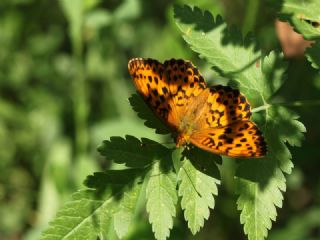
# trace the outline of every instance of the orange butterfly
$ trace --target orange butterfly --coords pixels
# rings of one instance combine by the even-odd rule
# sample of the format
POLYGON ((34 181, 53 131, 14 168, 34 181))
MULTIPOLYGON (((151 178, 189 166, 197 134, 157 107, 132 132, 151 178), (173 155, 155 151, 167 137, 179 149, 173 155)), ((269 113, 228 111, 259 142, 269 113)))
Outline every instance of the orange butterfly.
POLYGON ((177 148, 190 143, 198 147, 207 151, 232 157, 263 157, 266 153, 267 147, 261 132, 255 124, 250 120, 251 112, 251 107, 247 100, 239 91, 226 86, 219 85, 208 88, 203 78, 196 67, 189 61, 171 59, 162 64, 156 60, 150 59, 134 58, 128 62, 128 68, 138 91, 148 105, 165 124, 171 128, 174 135, 177 148))

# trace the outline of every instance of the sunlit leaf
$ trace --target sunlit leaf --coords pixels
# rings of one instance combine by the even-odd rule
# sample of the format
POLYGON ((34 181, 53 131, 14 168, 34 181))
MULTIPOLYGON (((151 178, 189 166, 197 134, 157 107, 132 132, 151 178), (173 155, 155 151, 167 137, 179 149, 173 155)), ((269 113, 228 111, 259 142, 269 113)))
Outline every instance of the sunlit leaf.
POLYGON ((214 156, 210 154, 212 159, 204 157, 200 150, 192 151, 192 155, 188 155, 194 160, 185 159, 180 169, 178 175, 178 180, 180 181, 179 188, 179 194, 182 198, 181 203, 181 207, 184 211, 184 216, 192 233, 196 234, 204 224, 204 221, 208 219, 210 214, 210 208, 213 209, 215 204, 214 195, 218 194, 217 186, 220 182, 217 178, 219 174, 216 166, 213 160, 214 156))
POLYGON ((107 237, 107 232, 113 220, 116 224, 115 229, 119 237, 127 233, 129 223, 131 220, 141 186, 139 178, 136 178, 136 175, 132 174, 126 170, 122 171, 118 170, 117 174, 113 174, 113 181, 102 185, 95 182, 104 175, 108 177, 109 173, 100 173, 90 177, 86 184, 94 189, 80 191, 74 194, 72 200, 67 203, 58 213, 54 221, 50 223, 49 228, 43 232, 41 239, 51 240, 56 239, 95 239, 99 236, 107 237), (128 223, 120 227, 118 224, 119 218, 125 218, 128 223), (131 175, 131 179, 127 177, 131 175), (126 213, 122 212, 126 209, 126 213))
MULTIPOLYGON (((173 226, 173 219, 176 215, 177 192, 176 191, 176 174, 169 168, 163 165, 169 164, 158 161, 154 163, 152 170, 151 169, 150 173, 149 179, 146 190, 147 205, 146 207, 149 214, 149 220, 152 225, 152 229, 154 233, 157 240, 164 240, 168 238, 170 234, 170 230, 173 226)), ((170 158, 165 160, 170 161, 170 158)))

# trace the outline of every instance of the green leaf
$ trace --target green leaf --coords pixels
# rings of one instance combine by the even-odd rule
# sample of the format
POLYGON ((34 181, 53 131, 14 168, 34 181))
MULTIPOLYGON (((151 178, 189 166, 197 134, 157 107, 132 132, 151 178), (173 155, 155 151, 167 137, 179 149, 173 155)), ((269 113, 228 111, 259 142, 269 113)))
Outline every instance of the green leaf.
POLYGON ((147 105, 138 94, 133 94, 129 99, 130 105, 132 106, 133 110, 137 112, 138 116, 145 121, 144 123, 147 127, 155 129, 157 134, 167 134, 172 132, 164 125, 164 124, 155 114, 147 105))
POLYGON ((304 1, 298 0, 287 0, 281 1, 273 0, 269 0, 272 6, 278 8, 279 17, 281 21, 287 21, 294 27, 295 31, 302 34, 305 39, 316 39, 320 37, 320 29, 319 25, 320 21, 320 2, 317 0, 304 1))
POLYGON ((303 124, 297 120, 298 116, 286 108, 279 106, 271 106, 267 111, 265 122, 262 128, 268 145, 269 152, 266 158, 257 160, 247 160, 240 165, 237 171, 237 192, 240 196, 237 202, 238 208, 241 212, 240 222, 244 225, 244 230, 250 239, 264 239, 267 235, 267 230, 270 230, 272 225, 271 220, 275 221, 277 216, 276 207, 282 207, 283 197, 281 191, 285 191, 286 187, 286 181, 283 172, 290 174, 294 165, 291 160, 292 156, 289 150, 285 144, 286 142, 293 146, 300 146, 304 137, 303 134, 306 130, 303 124))
POLYGON ((285 144, 286 142, 293 146, 300 146, 304 137, 303 134, 306 130, 303 124, 297 120, 298 116, 286 108, 279 106, 273 106, 267 109, 265 122, 262 128, 268 145, 269 153, 264 159, 254 160, 245 160, 239 167, 236 174, 237 192, 240 195, 237 202, 238 208, 241 212, 240 221, 244 226, 244 230, 250 239, 264 239, 267 235, 267 230, 271 229, 272 224, 271 220, 275 221, 277 216, 276 207, 282 207, 283 197, 281 191, 285 191, 286 187, 286 181, 283 172, 290 174, 293 167, 291 160, 292 156, 289 150, 285 144))
POLYGON ((113 174, 113 180, 115 184, 106 182, 105 185, 109 185, 107 189, 104 185, 101 189, 99 184, 94 183, 100 181, 95 178, 101 178, 102 175, 110 176, 110 172, 96 174, 88 178, 91 179, 87 181, 89 186, 98 188, 79 191, 72 196, 72 200, 67 203, 58 213, 56 218, 50 224, 49 228, 42 233, 41 240, 68 239, 97 239, 98 236, 102 237, 102 236, 106 237, 113 220, 115 223, 115 229, 119 237, 124 235, 127 231, 127 226, 131 220, 141 187, 140 183, 141 179, 131 174, 132 178, 128 179, 128 170, 118 170, 117 175, 113 174), (127 218, 124 226, 119 227, 118 223, 119 219, 127 218), (122 213, 126 208, 126 214, 122 213))
POLYGON ((313 68, 318 69, 320 69, 320 42, 318 41, 316 41, 312 46, 306 49, 305 54, 308 60, 311 64, 313 68))
POLYGON ((145 167, 151 164, 153 160, 166 153, 169 149, 154 141, 144 138, 140 140, 132 136, 127 135, 125 139, 120 137, 111 137, 110 140, 104 140, 101 146, 98 147, 98 152, 109 160, 112 160, 117 163, 120 164, 124 163, 127 167, 134 167, 139 168, 145 167))
POLYGON ((263 239, 267 236, 269 228, 270 230, 272 225, 271 220, 275 221, 277 215, 275 206, 282 207, 283 197, 281 191, 285 191, 286 188, 284 175, 278 167, 276 161, 269 159, 261 159, 257 160, 248 160, 241 164, 237 172, 238 177, 236 182, 237 193, 240 195, 237 201, 238 209, 241 210, 240 222, 244 225, 244 231, 248 236, 249 239, 263 239))
POLYGON ((240 31, 235 28, 228 28, 220 16, 215 18, 207 16, 211 13, 204 11, 203 13, 198 7, 191 8, 187 6, 180 7, 175 5, 174 12, 177 24, 183 34, 183 38, 191 47, 191 49, 198 53, 202 57, 206 59, 220 75, 235 80, 234 85, 247 95, 247 97, 253 106, 264 104, 281 85, 284 80, 283 73, 287 65, 283 60, 283 56, 272 52, 267 56, 263 58, 260 50, 257 50, 257 45, 254 41, 253 37, 249 35, 243 40, 240 31), (190 19, 193 19, 193 23, 190 23, 190 19), (268 85, 264 83, 268 81, 268 85))
POLYGON ((149 214, 149 221, 152 225, 152 229, 154 233, 157 240, 163 240, 168 238, 170 234, 170 230, 173 226, 173 218, 176 214, 176 209, 175 207, 177 202, 176 183, 176 175, 171 168, 167 165, 170 159, 162 159, 165 161, 156 161, 153 166, 150 172, 149 180, 146 189, 147 205, 146 207, 149 214))
POLYGON ((180 181, 178 194, 182 197, 181 206, 184 211, 184 217, 188 222, 188 226, 192 233, 196 234, 204 224, 204 220, 208 220, 210 213, 209 208, 213 209, 215 204, 214 195, 218 194, 217 184, 221 183, 218 179, 219 174, 217 167, 214 162, 215 155, 209 154, 212 155, 208 158, 202 150, 194 149, 195 150, 183 153, 190 158, 185 160, 178 174, 178 181, 180 181))
POLYGON ((238 88, 246 95, 253 106, 260 106, 253 111, 256 112, 254 116, 264 135, 268 146, 268 154, 265 158, 257 160, 247 160, 242 162, 236 173, 237 177, 238 209, 242 211, 240 218, 249 239, 264 239, 271 226, 271 221, 277 219, 276 207, 281 207, 283 198, 281 191, 285 191, 285 178, 283 172, 290 174, 292 169, 291 154, 285 143, 295 146, 300 146, 305 128, 303 124, 297 120, 298 116, 286 108, 271 104, 271 99, 275 93, 282 85, 286 77, 285 71, 287 66, 282 55, 272 52, 264 58, 251 35, 243 39, 239 31, 234 28, 228 28, 220 17, 214 18, 207 12, 202 11, 198 8, 182 7, 176 6, 174 10, 176 20, 186 42, 190 44, 191 48, 202 57, 206 58, 216 72, 224 76, 232 79, 232 84, 238 88))

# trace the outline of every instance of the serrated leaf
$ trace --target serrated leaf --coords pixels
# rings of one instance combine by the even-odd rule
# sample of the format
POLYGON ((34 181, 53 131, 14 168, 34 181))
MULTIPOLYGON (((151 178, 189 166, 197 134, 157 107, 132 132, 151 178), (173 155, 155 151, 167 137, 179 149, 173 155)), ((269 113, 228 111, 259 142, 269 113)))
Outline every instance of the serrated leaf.
POLYGON ((160 144, 154 141, 144 138, 140 140, 132 136, 127 135, 126 138, 118 137, 111 137, 110 140, 104 140, 102 144, 98 148, 99 153, 104 156, 108 159, 120 164, 123 163, 128 167, 142 168, 150 164, 155 159, 164 154, 168 149, 160 144))
MULTIPOLYGON (((141 188, 140 179, 134 176, 132 179, 124 184, 104 184, 109 186, 109 188, 100 188, 83 190, 73 194, 72 199, 58 212, 57 216, 50 224, 49 228, 42 233, 41 240, 67 239, 97 239, 98 236, 105 237, 115 215, 121 213, 125 207, 127 209, 127 213, 133 214, 133 209, 137 200, 137 197, 141 188)), ((125 171, 118 170, 118 174, 117 178, 120 179, 129 173, 125 171)), ((127 229, 121 228, 116 229, 118 235, 123 235, 127 229)), ((95 182, 92 178, 90 182, 95 182)))
POLYGON ((149 221, 152 225, 152 229, 154 233, 157 240, 164 240, 168 238, 170 234, 170 230, 173 226, 173 218, 176 214, 176 210, 175 207, 177 202, 176 183, 176 175, 171 168, 168 168, 168 162, 170 162, 170 159, 162 159, 165 161, 156 161, 151 169, 148 183, 146 189, 147 206, 146 207, 149 214, 149 221))
POLYGON ((318 69, 320 69, 320 42, 318 41, 317 41, 310 47, 306 49, 305 54, 308 60, 311 64, 313 68, 318 69))
POLYGON ((281 191, 285 191, 286 188, 284 175, 278 167, 276 161, 271 159, 260 159, 258 160, 248 160, 241 164, 237 172, 238 177, 236 182, 237 193, 240 195, 237 201, 238 209, 242 211, 240 217, 240 221, 244 226, 244 232, 248 235, 248 239, 256 240, 263 239, 267 236, 268 232, 271 228, 272 224, 271 220, 275 221, 277 215, 276 211, 276 207, 282 207, 283 197, 281 191))
POLYGON ((283 60, 283 56, 272 52, 267 56, 263 58, 260 50, 257 50, 257 45, 250 34, 244 40, 240 31, 235 28, 228 28, 221 17, 208 17, 209 12, 203 11, 196 7, 192 8, 186 5, 182 7, 175 6, 174 11, 177 24, 180 29, 183 33, 183 37, 188 44, 190 44, 192 50, 196 51, 202 57, 206 58, 216 71, 223 76, 235 80, 238 88, 243 92, 245 92, 247 97, 253 106, 258 105, 262 105, 281 85, 284 80, 283 73, 287 65, 283 60), (193 15, 193 23, 189 22, 190 15, 193 15), (264 83, 268 80, 268 84, 264 83))
POLYGON ((178 194, 182 197, 181 206, 184 211, 184 216, 192 233, 196 234, 204 224, 204 220, 208 220, 210 213, 209 208, 213 209, 215 204, 214 195, 218 194, 217 184, 219 184, 218 175, 218 170, 213 160, 215 156, 211 154, 211 159, 203 157, 202 150, 196 150, 185 154, 186 155, 192 156, 192 164, 190 159, 185 160, 178 174, 178 181, 180 181, 178 194))
POLYGON ((118 185, 124 187, 128 184, 134 179, 145 174, 145 171, 143 171, 139 168, 134 169, 130 168, 132 169, 114 170, 108 170, 104 172, 96 172, 92 175, 87 176, 83 184, 89 188, 92 188, 100 191, 104 191, 107 188, 113 187, 118 185))
POLYGON ((208 17, 208 13, 196 8, 185 7, 175 7, 175 16, 178 26, 184 34, 184 38, 201 57, 205 57, 217 72, 223 76, 231 78, 233 84, 238 88, 249 98, 251 105, 256 106, 265 111, 254 114, 265 136, 268 147, 268 154, 264 159, 254 160, 248 160, 242 163, 237 172, 238 194, 239 194, 238 207, 241 211, 241 222, 249 239, 263 239, 267 236, 267 232, 271 227, 271 220, 276 220, 276 207, 281 207, 283 198, 281 191, 285 191, 285 180, 283 172, 290 173, 292 169, 291 154, 285 143, 300 146, 305 128, 302 123, 297 120, 298 116, 285 108, 274 105, 270 102, 271 98, 280 87, 285 79, 285 72, 287 65, 282 55, 272 52, 265 57, 261 57, 261 51, 257 49, 257 45, 252 37, 247 37, 243 39, 239 31, 234 28, 228 28, 221 18, 208 17), (192 18, 192 22, 187 20, 192 18), (202 26, 211 26, 205 28, 202 26), (266 205, 268 210, 266 214, 266 205))
POLYGON ((130 104, 135 112, 137 112, 138 116, 145 121, 144 123, 147 127, 155 129, 155 132, 159 134, 168 134, 172 132, 164 125, 164 124, 147 105, 138 94, 133 94, 129 99, 130 104))
POLYGON ((240 165, 237 171, 237 193, 240 195, 237 202, 238 209, 242 211, 240 217, 241 224, 244 224, 244 230, 249 239, 259 240, 267 237, 268 232, 271 228, 272 224, 271 220, 275 221, 277 216, 276 207, 282 207, 283 197, 281 191, 285 191, 286 187, 286 181, 283 172, 290 174, 294 165, 291 160, 292 156, 289 150, 285 144, 286 142, 293 146, 300 146, 301 142, 304 138, 303 134, 306 130, 303 124, 297 120, 298 116, 290 110, 280 106, 272 106, 266 110, 266 116, 264 124, 262 128, 268 145, 269 153, 264 159, 254 160, 247 160, 240 165))
MULTIPOLYGON (((43 240, 68 239, 96 239, 102 228, 100 225, 97 214, 104 212, 104 214, 108 215, 112 215, 111 210, 112 212, 114 202, 110 194, 107 194, 101 198, 96 195, 95 191, 91 190, 88 190, 75 193, 72 200, 65 205, 58 213, 56 218, 51 222, 49 227, 42 235, 40 239, 43 240)), ((107 223, 107 219, 104 219, 104 222, 107 223)))
POLYGON ((303 132, 304 134, 306 132, 306 128, 302 123, 298 121, 298 115, 286 108, 281 106, 274 105, 267 109, 265 122, 262 129, 265 134, 266 139, 268 143, 269 154, 269 158, 276 159, 281 170, 286 173, 290 175, 293 165, 291 161, 292 156, 289 150, 285 144, 286 142, 292 146, 300 146, 302 141, 304 138, 303 132))
POLYGON ((320 26, 319 28, 320 20, 320 2, 317 0, 304 1, 298 0, 287 0, 281 1, 273 0, 269 0, 269 3, 278 9, 279 17, 281 21, 287 21, 294 27, 295 31, 302 34, 306 40, 307 39, 312 40, 320 37, 320 26))
POLYGON ((294 165, 291 160, 292 156, 289 150, 285 144, 286 142, 293 146, 300 146, 305 128, 303 124, 297 120, 298 116, 286 108, 279 106, 273 106, 267 109, 265 122, 262 129, 264 133, 268 146, 269 152, 266 158, 252 161, 248 160, 241 164, 237 171, 237 193, 240 195, 237 202, 238 209, 242 211, 240 217, 241 224, 244 224, 244 230, 249 239, 259 240, 267 237, 267 231, 271 229, 272 224, 271 220, 275 221, 277 216, 276 207, 282 207, 283 197, 281 191, 285 191, 286 187, 286 181, 283 172, 290 174, 294 165))

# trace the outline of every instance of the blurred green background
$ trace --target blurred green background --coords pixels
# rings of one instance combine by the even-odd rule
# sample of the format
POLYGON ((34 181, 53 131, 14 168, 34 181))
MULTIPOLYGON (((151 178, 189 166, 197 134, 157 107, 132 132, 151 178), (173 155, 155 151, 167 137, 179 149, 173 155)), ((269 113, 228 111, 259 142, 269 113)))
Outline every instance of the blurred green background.
MULTIPOLYGON (((96 148, 103 139, 128 134, 160 140, 158 136, 145 127, 132 110, 127 99, 135 91, 127 70, 128 59, 135 57, 150 57, 161 61, 172 58, 190 59, 198 66, 207 81, 213 84, 227 81, 215 75, 206 64, 191 51, 183 40, 173 20, 172 5, 176 3, 190 3, 211 11, 214 15, 220 14, 231 24, 238 26, 244 34, 253 31, 265 52, 280 48, 275 28, 275 13, 260 1, 252 0, 173 1, 123 0, 58 0, 54 1, 36 0, 0 0, 0 199, 0 239, 36 239, 60 206, 69 199, 71 193, 83 187, 82 182, 88 174, 105 169, 109 163, 97 155, 96 148)), ((284 207, 278 211, 278 218, 267 239, 320 239, 320 126, 320 106, 304 105, 291 108, 298 112, 307 128, 306 140, 301 148, 292 149, 295 170, 288 178, 287 191, 284 195, 284 207)), ((237 197, 232 182, 232 170, 225 169, 216 206, 203 230, 194 237, 189 232, 180 210, 170 239, 245 239, 235 202, 237 197)), ((320 74, 302 57, 289 60, 288 79, 277 96, 278 100, 287 102, 320 99, 320 74)), ((154 239, 145 212, 133 226, 129 239, 154 239)))

